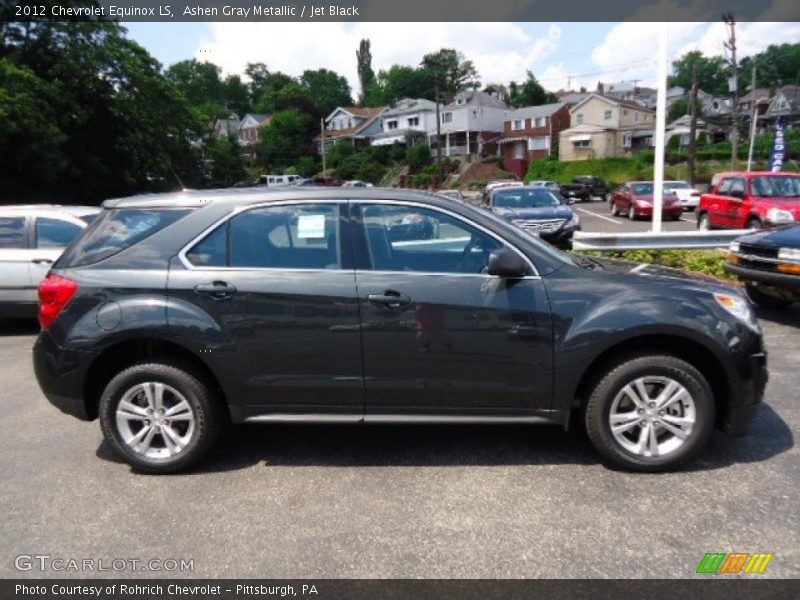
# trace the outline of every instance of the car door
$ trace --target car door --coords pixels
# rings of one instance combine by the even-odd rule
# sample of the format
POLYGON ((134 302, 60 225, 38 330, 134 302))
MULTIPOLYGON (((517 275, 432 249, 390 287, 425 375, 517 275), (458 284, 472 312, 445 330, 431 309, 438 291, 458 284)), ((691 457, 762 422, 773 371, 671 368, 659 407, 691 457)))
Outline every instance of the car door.
POLYGON ((628 210, 630 202, 629 191, 629 187, 623 184, 614 194, 614 199, 615 205, 619 213, 625 214, 628 210))
POLYGON ((189 246, 178 258, 181 264, 171 267, 168 288, 172 299, 168 313, 169 327, 180 342, 202 354, 230 391, 229 401, 244 417, 269 413, 344 413, 362 417, 364 401, 359 317, 345 203, 317 201, 310 203, 277 203, 248 209, 234 215, 189 246))
POLYGON ((709 196, 708 211, 709 221, 712 226, 717 227, 724 227, 727 221, 727 214, 729 209, 728 204, 728 196, 734 179, 729 177, 722 179, 718 186, 709 196))
POLYGON ((53 263, 76 236, 80 234, 85 227, 85 223, 76 218, 49 216, 35 216, 33 227, 33 241, 32 245, 35 250, 31 252, 30 267, 32 285, 37 286, 45 276, 53 263))
POLYGON ((745 192, 745 182, 743 177, 731 177, 730 184, 726 189, 726 193, 721 199, 721 209, 720 222, 722 226, 730 228, 743 227, 744 223, 739 224, 740 216, 744 202, 745 192))
POLYGON ((23 304, 35 304, 37 300, 37 292, 31 278, 31 258, 29 224, 30 218, 20 213, 0 213, 0 304, 15 306, 23 304))
POLYGON ((484 415, 489 414, 518 415, 550 407, 552 392, 552 324, 544 286, 531 265, 531 276, 512 280, 489 276, 485 272, 490 252, 505 245, 498 236, 447 210, 396 201, 351 202, 358 234, 354 237, 357 261, 356 276, 361 313, 367 419, 396 414, 484 415))

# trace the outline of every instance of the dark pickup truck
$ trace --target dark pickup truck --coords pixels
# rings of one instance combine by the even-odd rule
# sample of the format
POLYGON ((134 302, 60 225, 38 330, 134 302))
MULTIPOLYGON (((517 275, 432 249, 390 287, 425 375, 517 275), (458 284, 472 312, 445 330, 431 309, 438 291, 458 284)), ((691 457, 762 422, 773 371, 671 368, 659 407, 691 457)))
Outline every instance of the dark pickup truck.
POLYGON ((560 191, 562 196, 566 198, 574 198, 585 203, 591 201, 594 196, 599 196, 605 201, 608 197, 609 189, 606 183, 600 177, 592 176, 579 176, 574 178, 572 183, 561 185, 560 191))

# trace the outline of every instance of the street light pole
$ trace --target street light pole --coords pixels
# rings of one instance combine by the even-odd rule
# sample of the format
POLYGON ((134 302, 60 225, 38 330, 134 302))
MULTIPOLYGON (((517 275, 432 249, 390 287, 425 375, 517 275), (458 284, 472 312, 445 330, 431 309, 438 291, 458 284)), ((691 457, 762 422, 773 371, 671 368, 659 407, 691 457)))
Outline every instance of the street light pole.
POLYGON ((662 23, 659 39, 659 46, 656 117, 655 139, 654 175, 652 232, 662 232, 662 220, 665 144, 666 110, 666 91, 668 44, 668 23, 662 23))

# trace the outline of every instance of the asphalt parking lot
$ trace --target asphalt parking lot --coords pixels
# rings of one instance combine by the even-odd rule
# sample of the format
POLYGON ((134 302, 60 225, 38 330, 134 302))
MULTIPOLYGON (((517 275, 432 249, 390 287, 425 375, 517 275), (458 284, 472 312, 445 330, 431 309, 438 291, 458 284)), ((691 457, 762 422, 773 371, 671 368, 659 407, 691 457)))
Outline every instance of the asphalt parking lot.
MULTIPOLYGON (((612 216, 609 211, 608 204, 599 198, 595 198, 591 202, 577 203, 572 206, 573 210, 580 216, 583 231, 592 232, 617 233, 628 232, 641 232, 650 231, 652 224, 650 220, 640 220, 632 221, 624 216, 612 216)), ((662 222, 662 231, 687 231, 696 229, 696 217, 694 212, 685 212, 679 221, 672 221, 665 218, 662 222)))
POLYGON ((0 444, 0 500, 2 504, 0 577, 97 576, 93 573, 18 572, 13 565, 19 554, 42 554, 69 559, 193 559, 193 573, 146 573, 151 576, 322 578, 691 577, 706 552, 770 552, 775 554, 763 577, 800 577, 800 523, 797 508, 800 456, 794 438, 800 425, 797 390, 800 386, 800 305, 787 312, 760 312, 767 337, 771 373, 765 405, 749 435, 736 441, 715 433, 709 448, 683 472, 661 475, 634 475, 605 469, 578 428, 566 434, 558 428, 526 426, 254 426, 237 428, 200 469, 182 476, 142 476, 117 460, 102 440, 98 423, 83 423, 60 413, 42 397, 32 374, 30 353, 36 329, 33 324, 17 323, 0 326, 1 431, 0 444))

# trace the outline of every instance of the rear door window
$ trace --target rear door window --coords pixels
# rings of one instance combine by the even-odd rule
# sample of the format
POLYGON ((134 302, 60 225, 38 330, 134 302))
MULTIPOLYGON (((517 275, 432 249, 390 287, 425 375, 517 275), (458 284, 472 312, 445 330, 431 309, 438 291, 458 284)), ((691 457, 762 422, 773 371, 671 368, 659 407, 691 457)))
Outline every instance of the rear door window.
POLYGON ((170 225, 190 213, 190 209, 121 208, 107 210, 97 217, 82 236, 69 248, 57 263, 58 267, 75 267, 99 262, 143 240, 170 225))
POLYGON ((24 230, 25 231, 25 217, 6 217, 0 216, 0 248, 11 249, 25 248, 24 230))
POLYGON ((65 247, 81 232, 83 228, 73 223, 57 219, 45 218, 36 218, 36 244, 37 248, 54 248, 65 247))

